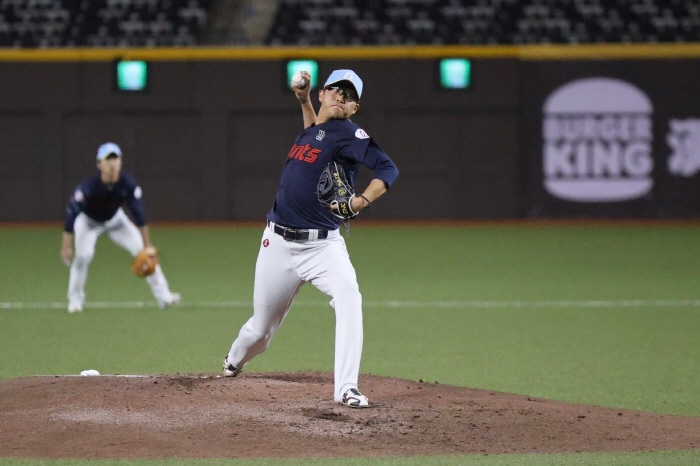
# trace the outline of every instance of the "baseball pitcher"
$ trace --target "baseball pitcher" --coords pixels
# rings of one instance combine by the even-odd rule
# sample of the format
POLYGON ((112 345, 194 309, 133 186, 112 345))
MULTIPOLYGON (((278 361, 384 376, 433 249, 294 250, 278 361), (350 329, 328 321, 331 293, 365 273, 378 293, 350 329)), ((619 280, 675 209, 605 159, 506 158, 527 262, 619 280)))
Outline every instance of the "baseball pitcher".
POLYGON ((136 258, 131 269, 137 276, 145 277, 160 308, 164 309, 179 302, 181 298, 179 294, 171 292, 167 281, 160 267, 156 248, 151 244, 148 227, 146 223, 142 201, 142 191, 133 176, 121 172, 122 164, 122 153, 120 147, 116 144, 109 142, 99 146, 97 153, 97 166, 99 173, 84 181, 77 187, 67 206, 67 216, 64 228, 61 255, 63 262, 70 267, 70 273, 68 293, 68 313, 82 312, 85 300, 84 288, 87 278, 89 266, 93 258, 97 239, 105 233, 118 245, 125 249, 136 258), (134 218, 136 226, 129 218, 121 207, 125 202, 134 218), (73 236, 75 236, 75 258, 72 249, 73 236))
POLYGON ((349 119, 360 107, 363 83, 359 76, 351 70, 334 70, 319 93, 320 108, 317 116, 310 99, 310 74, 302 72, 293 88, 302 110, 304 130, 299 134, 286 157, 277 195, 271 210, 267 216, 267 226, 263 234, 255 271, 253 316, 244 324, 224 360, 224 376, 236 376, 248 361, 265 350, 287 314, 301 286, 309 282, 331 298, 330 305, 334 308, 336 317, 334 373, 334 401, 353 408, 369 407, 369 400, 357 389, 363 341, 362 300, 354 269, 339 228, 341 222, 346 224, 385 193, 398 176, 398 169, 391 159, 365 131, 349 119), (353 185, 360 163, 374 172, 374 177, 362 194, 356 194, 353 185))

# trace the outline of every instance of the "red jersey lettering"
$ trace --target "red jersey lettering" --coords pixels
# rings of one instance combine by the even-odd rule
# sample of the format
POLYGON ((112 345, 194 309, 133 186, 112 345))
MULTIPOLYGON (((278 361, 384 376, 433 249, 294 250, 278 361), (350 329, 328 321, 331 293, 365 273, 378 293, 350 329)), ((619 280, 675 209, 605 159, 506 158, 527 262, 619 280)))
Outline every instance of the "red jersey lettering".
POLYGON ((314 163, 322 151, 319 149, 312 149, 309 143, 303 146, 294 144, 293 145, 287 157, 296 159, 304 161, 310 163, 314 163))
POLYGON ((289 153, 288 156, 288 158, 295 158, 295 153, 299 150, 300 146, 293 144, 292 148, 289 153))
POLYGON ((304 160, 304 154, 311 149, 310 144, 307 144, 301 148, 301 151, 299 151, 296 158, 297 158, 300 160, 304 160))
POLYGON ((309 163, 314 163, 321 152, 321 150, 317 149, 313 149, 308 152, 308 153, 304 159, 304 161, 308 162, 309 163))

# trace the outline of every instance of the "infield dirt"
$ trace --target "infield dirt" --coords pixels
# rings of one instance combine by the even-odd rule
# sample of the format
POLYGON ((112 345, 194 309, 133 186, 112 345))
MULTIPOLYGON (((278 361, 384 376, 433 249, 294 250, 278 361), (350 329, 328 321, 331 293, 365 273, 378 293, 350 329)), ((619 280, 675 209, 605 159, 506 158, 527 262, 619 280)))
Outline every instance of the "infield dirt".
POLYGON ((700 447, 700 418, 645 413, 637 411, 571 404, 519 395, 361 374, 360 388, 373 404, 370 409, 354 410, 332 402, 333 377, 331 373, 303 372, 299 373, 244 373, 236 378, 223 378, 216 374, 81 377, 39 376, 0 380, 0 457, 142 458, 348 457, 471 454, 639 451, 670 449, 694 449, 700 447))

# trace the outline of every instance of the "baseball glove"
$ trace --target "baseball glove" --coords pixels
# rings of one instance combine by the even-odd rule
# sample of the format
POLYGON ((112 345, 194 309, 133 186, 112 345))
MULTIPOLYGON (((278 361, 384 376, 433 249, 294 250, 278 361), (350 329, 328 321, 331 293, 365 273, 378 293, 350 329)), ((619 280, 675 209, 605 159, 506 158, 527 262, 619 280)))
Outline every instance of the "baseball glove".
POLYGON ((352 211, 351 202, 355 194, 353 187, 350 184, 344 170, 340 164, 331 161, 320 176, 317 188, 317 196, 320 203, 324 206, 330 208, 333 215, 342 220, 349 220, 354 218, 360 213, 352 211), (332 208, 337 206, 337 209, 332 208))
POLYGON ((135 258, 131 266, 131 269, 136 276, 141 277, 146 277, 151 275, 156 271, 156 267, 159 263, 158 250, 154 247, 150 246, 143 249, 135 258))

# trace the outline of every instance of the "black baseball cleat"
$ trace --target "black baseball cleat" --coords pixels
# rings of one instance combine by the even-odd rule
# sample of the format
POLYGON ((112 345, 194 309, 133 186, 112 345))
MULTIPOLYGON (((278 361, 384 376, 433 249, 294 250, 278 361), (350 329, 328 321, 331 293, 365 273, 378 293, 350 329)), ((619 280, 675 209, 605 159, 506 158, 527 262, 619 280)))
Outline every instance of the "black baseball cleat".
POLYGON ((238 369, 234 366, 228 362, 228 355, 226 355, 223 362, 223 373, 224 377, 236 377, 241 371, 241 369, 238 369))
POLYGON ((360 393, 358 389, 354 388, 350 388, 343 394, 342 404, 351 408, 369 408, 369 403, 368 398, 360 393))

